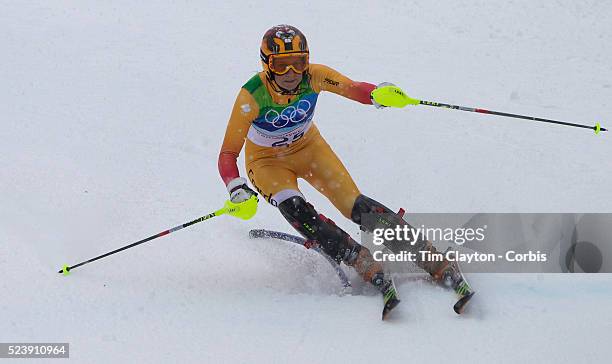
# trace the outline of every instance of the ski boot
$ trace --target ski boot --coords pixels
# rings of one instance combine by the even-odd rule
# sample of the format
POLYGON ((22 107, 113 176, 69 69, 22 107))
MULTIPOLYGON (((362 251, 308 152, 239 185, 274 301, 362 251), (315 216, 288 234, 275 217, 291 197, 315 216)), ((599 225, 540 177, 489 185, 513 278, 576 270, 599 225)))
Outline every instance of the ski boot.
MULTIPOLYGON (((460 269, 458 263, 454 261, 449 261, 445 259, 438 268, 432 273, 430 273, 434 280, 445 287, 452 288, 459 298, 453 307, 454 311, 458 314, 463 313, 466 306, 475 293, 468 283, 460 269)), ((450 246, 445 252, 445 256, 447 251, 451 249, 450 246)))

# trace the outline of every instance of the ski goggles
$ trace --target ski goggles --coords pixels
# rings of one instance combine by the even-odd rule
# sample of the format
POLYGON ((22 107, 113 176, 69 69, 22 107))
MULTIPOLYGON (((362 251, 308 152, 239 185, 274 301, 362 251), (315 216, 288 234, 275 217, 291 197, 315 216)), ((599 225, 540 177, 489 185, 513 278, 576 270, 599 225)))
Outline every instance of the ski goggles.
POLYGON ((304 52, 300 52, 298 53, 293 53, 273 54, 268 57, 268 66, 271 72, 280 75, 287 73, 290 69, 299 74, 303 73, 308 69, 309 61, 309 54, 304 52))

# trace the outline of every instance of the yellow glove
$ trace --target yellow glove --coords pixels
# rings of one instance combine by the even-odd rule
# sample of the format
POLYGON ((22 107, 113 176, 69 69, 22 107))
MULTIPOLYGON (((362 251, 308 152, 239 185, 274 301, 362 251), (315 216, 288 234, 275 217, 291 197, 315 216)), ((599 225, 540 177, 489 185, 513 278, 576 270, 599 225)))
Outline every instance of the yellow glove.
POLYGON ((218 211, 246 220, 247 220, 254 216, 257 210, 258 198, 257 193, 247 186, 247 181, 243 178, 237 177, 228 183, 227 188, 230 195, 230 199, 226 201, 225 206, 218 211))
POLYGON ((376 86, 378 87, 371 92, 371 98, 372 102, 377 108, 388 107, 393 107, 402 108, 408 105, 419 105, 420 100, 414 99, 405 94, 400 88, 390 83, 384 82, 376 86))
POLYGON ((256 214, 258 203, 258 199, 256 195, 252 195, 249 199, 239 203, 235 203, 229 200, 227 200, 224 207, 216 213, 217 215, 224 214, 228 214, 235 217, 245 220, 252 218, 256 214))

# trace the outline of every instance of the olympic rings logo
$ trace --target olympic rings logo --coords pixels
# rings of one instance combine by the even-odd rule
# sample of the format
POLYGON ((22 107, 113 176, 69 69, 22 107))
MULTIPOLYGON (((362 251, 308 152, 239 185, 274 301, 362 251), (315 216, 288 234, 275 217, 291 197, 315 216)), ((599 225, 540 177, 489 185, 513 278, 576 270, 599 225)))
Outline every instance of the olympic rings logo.
POLYGON ((294 106, 289 106, 282 110, 279 115, 279 112, 273 109, 269 110, 265 115, 265 122, 272 124, 275 128, 282 128, 288 125, 290 122, 295 124, 304 121, 308 116, 308 112, 311 108, 311 103, 307 100, 301 100, 294 106))

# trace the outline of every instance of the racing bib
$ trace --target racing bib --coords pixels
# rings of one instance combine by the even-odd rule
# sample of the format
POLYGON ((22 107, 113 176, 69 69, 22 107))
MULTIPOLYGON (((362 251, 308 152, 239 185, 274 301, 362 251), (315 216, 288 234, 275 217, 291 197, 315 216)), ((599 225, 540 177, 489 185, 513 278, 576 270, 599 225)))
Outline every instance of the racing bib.
POLYGON ((256 145, 267 147, 278 147, 287 146, 303 137, 311 126, 318 95, 312 90, 307 79, 304 80, 302 84, 304 91, 298 95, 294 101, 287 105, 279 105, 274 103, 271 96, 263 84, 259 76, 260 75, 256 75, 248 82, 243 87, 252 94, 259 107, 259 114, 256 119, 252 122, 247 134, 247 138, 256 145))

